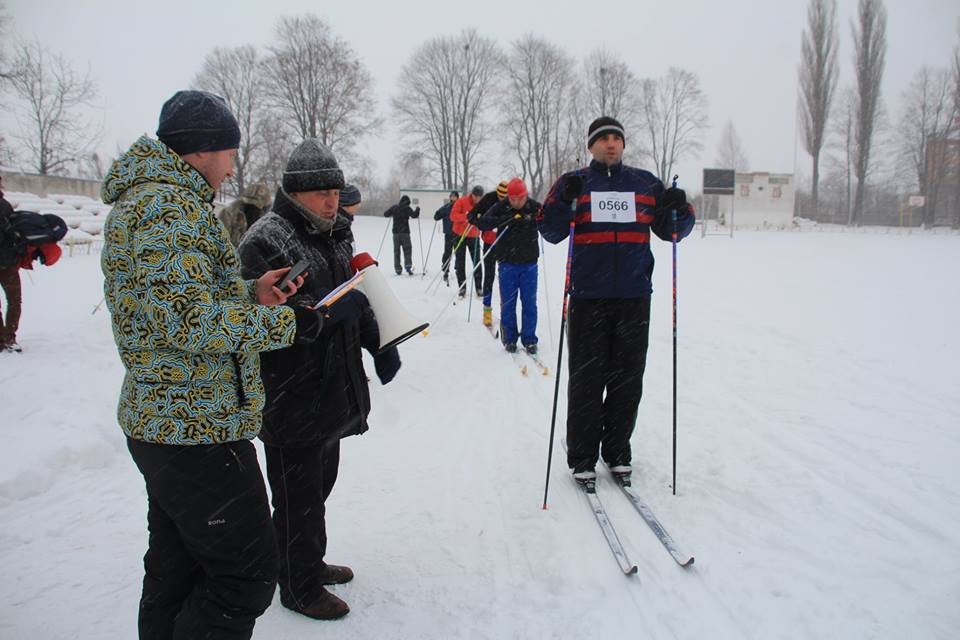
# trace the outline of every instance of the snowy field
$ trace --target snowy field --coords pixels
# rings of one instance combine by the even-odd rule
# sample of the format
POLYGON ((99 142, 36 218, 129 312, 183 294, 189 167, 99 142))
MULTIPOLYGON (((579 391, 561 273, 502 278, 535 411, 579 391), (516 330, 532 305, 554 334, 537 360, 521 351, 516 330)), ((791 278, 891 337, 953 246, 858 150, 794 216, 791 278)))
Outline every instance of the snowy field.
MULTIPOLYGON (((697 557, 691 569, 678 568, 632 508, 608 483, 598 491, 639 573, 625 578, 616 565, 584 500, 571 484, 557 440, 548 511, 541 510, 554 377, 524 376, 481 325, 478 303, 450 307, 428 333, 402 345, 403 369, 389 386, 374 382, 370 432, 344 441, 340 479, 328 504, 329 561, 353 566, 357 579, 334 589, 353 609, 343 621, 315 622, 274 605, 257 623, 256 639, 642 638, 956 638, 960 633, 960 285, 960 236, 755 233, 700 239, 698 231, 680 246, 680 397, 678 496, 671 495, 670 244, 657 242, 651 348, 634 445, 636 487, 680 546, 697 557)), ((146 496, 113 416, 122 375, 104 308, 90 314, 102 295, 98 256, 83 254, 23 276, 25 305, 20 338, 24 354, 0 354, 0 573, 0 639, 133 638, 146 540, 146 496)), ((565 245, 548 248, 539 331, 544 359, 555 367, 565 245)), ((424 293, 440 259, 435 240, 426 279, 393 276, 385 244, 384 270, 397 295, 416 316, 433 322, 455 290, 424 293)), ((384 229, 382 218, 359 218, 355 226, 359 249, 375 253, 384 229)), ((565 374, 561 379, 560 433, 565 413, 565 374)), ((423 227, 424 248, 433 225, 423 227)))

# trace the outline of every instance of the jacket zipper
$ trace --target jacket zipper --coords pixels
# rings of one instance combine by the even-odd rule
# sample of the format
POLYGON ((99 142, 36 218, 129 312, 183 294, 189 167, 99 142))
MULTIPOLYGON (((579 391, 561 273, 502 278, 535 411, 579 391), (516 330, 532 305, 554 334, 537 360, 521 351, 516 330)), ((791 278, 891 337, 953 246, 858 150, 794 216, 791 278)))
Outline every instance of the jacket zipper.
POLYGON ((241 371, 238 357, 236 353, 231 353, 231 357, 233 362, 235 374, 235 380, 237 391, 239 404, 239 408, 242 409, 245 404, 245 400, 246 400, 242 382, 241 371))

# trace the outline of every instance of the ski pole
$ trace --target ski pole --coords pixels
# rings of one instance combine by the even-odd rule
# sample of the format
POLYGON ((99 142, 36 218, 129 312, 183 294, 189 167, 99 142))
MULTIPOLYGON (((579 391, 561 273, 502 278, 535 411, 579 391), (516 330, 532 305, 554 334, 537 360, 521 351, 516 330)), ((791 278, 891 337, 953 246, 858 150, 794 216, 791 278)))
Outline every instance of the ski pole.
MULTIPOLYGON (((558 351, 557 367, 555 373, 555 386, 551 422, 544 499, 542 508, 546 511, 553 449, 559 390, 559 382, 562 360, 564 332, 566 323, 569 288, 575 228, 575 217, 571 217, 569 229, 568 251, 565 269, 565 279, 558 351)), ((575 215, 577 198, 571 204, 571 216, 575 215)))
POLYGON ((432 245, 434 238, 436 234, 436 228, 439 221, 435 220, 434 226, 431 234, 426 255, 424 256, 423 263, 424 263, 423 272, 421 278, 425 277, 426 272, 425 265, 427 262, 432 249, 432 245))
MULTIPOLYGON (((673 357, 673 442, 672 493, 676 496, 676 473, 677 451, 677 211, 674 207, 671 212, 672 222, 672 281, 673 303, 672 307, 673 357)), ((676 188, 678 175, 674 175, 672 182, 672 188, 676 188)))
POLYGON ((440 271, 431 281, 424 292, 428 293, 433 284, 439 280, 440 276, 444 271, 448 270, 450 262, 455 259, 456 252, 466 237, 469 230, 472 225, 468 225, 463 232, 462 232, 458 241, 452 250, 446 262, 444 262, 440 271))
POLYGON ((417 220, 418 234, 419 245, 422 259, 422 276, 425 275, 425 271, 426 259, 423 249, 421 227, 420 219, 418 214, 417 220))
POLYGON ((388 231, 390 227, 391 221, 387 219, 387 224, 384 231, 382 238, 375 257, 375 260, 379 261, 380 254, 388 231))
MULTIPOLYGON (((431 326, 436 326, 437 322, 446 310, 446 309, 450 307, 459 295, 459 287, 458 290, 444 306, 431 324, 431 326)), ((503 231, 499 232, 496 239, 484 255, 492 251, 497 243, 506 233, 506 228, 503 231)), ((468 277, 473 277, 473 274, 482 262, 475 264, 473 269, 468 277)))
POLYGON ((93 309, 91 312, 91 316, 92 315, 96 314, 101 306, 105 301, 105 296, 101 298, 101 299, 93 309))
MULTIPOLYGON (((543 287, 546 307, 549 311, 550 308, 548 288, 547 269, 544 240, 542 236, 540 236, 541 257, 543 264, 543 287)), ((552 330, 551 314, 549 312, 545 314, 547 318, 548 328, 551 342, 553 341, 554 337, 552 330)))

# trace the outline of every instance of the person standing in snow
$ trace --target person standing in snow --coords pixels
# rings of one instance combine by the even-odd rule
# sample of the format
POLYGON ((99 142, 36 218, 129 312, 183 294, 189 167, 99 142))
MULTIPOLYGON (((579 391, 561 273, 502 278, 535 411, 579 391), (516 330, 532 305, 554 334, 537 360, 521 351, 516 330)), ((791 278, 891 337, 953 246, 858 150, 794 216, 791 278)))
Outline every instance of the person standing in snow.
POLYGON ((105 223, 101 267, 115 341, 126 372, 120 394, 118 416, 131 456, 145 479, 149 535, 138 621, 140 638, 251 638, 256 619, 270 604, 276 587, 279 558, 264 482, 251 440, 260 430, 264 395, 258 353, 317 338, 324 321, 316 311, 282 305, 304 280, 298 277, 284 292, 274 286, 289 269, 274 269, 255 280, 242 280, 237 253, 212 207, 215 192, 232 172, 241 132, 223 98, 201 91, 179 91, 162 106, 156 140, 143 136, 114 162, 101 188, 103 202, 114 205, 105 223))
MULTIPOLYGON (((364 294, 355 288, 329 307, 320 336, 315 342, 264 354, 260 363, 267 400, 260 437, 265 446, 268 479, 273 494, 273 518, 280 547, 280 601, 283 606, 314 619, 337 619, 349 613, 349 605, 325 587, 353 580, 351 568, 326 563, 325 503, 338 476, 341 438, 366 432, 371 399, 362 360, 361 346, 374 355, 375 370, 382 384, 390 383, 402 364, 396 346, 377 355, 380 339, 376 319, 364 294)), ((249 229, 240 247, 243 274, 248 278, 303 259, 309 261, 308 276, 292 302, 313 305, 352 276, 350 242, 342 230, 349 226, 337 213, 339 193, 344 187, 344 177, 332 152, 316 139, 307 139, 291 153, 271 212, 249 229)))
POLYGON ((16 338, 21 312, 22 292, 19 268, 21 257, 19 250, 21 241, 13 226, 12 218, 14 213, 12 205, 3 197, 2 184, 2 177, 0 177, 0 283, 6 299, 6 316, 2 315, 4 307, 0 306, 0 351, 20 351, 16 338))
POLYGON ((256 183, 245 188, 243 194, 221 210, 218 217, 227 229, 231 240, 235 247, 239 245, 241 239, 246 230, 270 208, 271 200, 269 191, 265 183, 256 183))
POLYGON ((615 119, 604 116, 593 121, 588 128, 587 146, 594 160, 587 166, 562 175, 548 191, 539 221, 540 232, 548 242, 559 243, 569 236, 571 222, 575 222, 567 320, 569 364, 567 431, 568 465, 579 482, 595 480, 595 466, 600 456, 625 484, 630 481, 632 455, 630 443, 641 397, 648 342, 652 270, 655 262, 649 246, 651 233, 670 242, 674 228, 671 211, 677 211, 676 229, 678 241, 688 235, 694 226, 694 214, 682 189, 665 187, 652 173, 622 164, 625 141, 623 126, 615 119))
POLYGON ((537 261, 539 257, 537 218, 541 208, 541 204, 529 197, 525 183, 517 177, 507 182, 506 199, 496 203, 479 218, 476 225, 482 230, 494 229, 504 234, 494 248, 500 271, 501 337, 507 351, 515 352, 517 348, 518 331, 517 320, 517 301, 519 296, 522 306, 522 322, 519 336, 526 351, 536 355, 538 340, 536 335, 537 317, 537 261))
MULTIPOLYGON (((483 268, 483 284, 482 288, 483 304, 483 324, 488 327, 492 326, 492 291, 495 277, 497 257, 491 250, 498 234, 491 228, 481 229, 480 237, 482 244, 483 268)), ((507 181, 501 181, 493 192, 486 193, 467 215, 467 220, 472 224, 477 225, 477 220, 492 206, 506 197, 507 191, 507 181)))
POLYGON ((407 274, 413 275, 412 266, 412 251, 411 234, 409 224, 410 218, 418 218, 420 213, 419 206, 414 209, 410 208, 410 198, 404 194, 397 203, 384 212, 384 216, 393 218, 394 269, 397 275, 401 275, 401 248, 403 253, 403 264, 407 274))
POLYGON ((361 193, 357 187, 351 184, 345 184, 339 194, 338 215, 338 219, 342 219, 346 226, 344 235, 350 246, 351 255, 356 253, 356 245, 354 236, 352 230, 352 226, 355 216, 362 206, 362 200, 361 193))
POLYGON ((449 286, 449 270, 450 262, 453 250, 457 237, 453 232, 450 217, 450 213, 454 204, 459 197, 458 191, 451 191, 449 195, 449 201, 440 207, 434 214, 434 219, 442 221, 442 225, 444 237, 444 246, 441 269, 442 269, 444 283, 449 286))
POLYGON ((482 290, 482 271, 478 267, 479 259, 479 233, 475 226, 467 220, 468 213, 480 200, 484 194, 483 186, 475 185, 469 194, 457 199, 451 210, 450 216, 453 232, 456 237, 455 256, 455 269, 459 290, 458 296, 462 299, 466 294, 466 274, 465 270, 466 252, 470 251, 475 289, 478 293, 482 290))

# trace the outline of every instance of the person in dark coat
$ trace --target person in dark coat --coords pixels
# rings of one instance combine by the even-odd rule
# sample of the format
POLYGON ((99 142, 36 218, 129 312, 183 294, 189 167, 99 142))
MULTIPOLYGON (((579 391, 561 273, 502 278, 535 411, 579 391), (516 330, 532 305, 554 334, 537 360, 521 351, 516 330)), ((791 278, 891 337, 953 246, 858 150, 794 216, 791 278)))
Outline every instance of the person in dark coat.
POLYGON ((342 217, 346 224, 346 235, 351 248, 351 253, 356 254, 356 245, 354 236, 352 232, 352 225, 355 216, 362 207, 362 198, 361 193, 357 187, 351 184, 345 184, 339 195, 338 218, 342 217))
POLYGON ((601 457, 624 484, 630 481, 632 455, 630 443, 642 394, 649 330, 651 283, 654 261, 650 246, 651 234, 670 242, 675 229, 678 241, 688 235, 694 225, 694 214, 682 189, 668 188, 650 172, 622 164, 625 136, 622 125, 612 117, 599 117, 588 126, 587 147, 594 158, 589 165, 560 176, 548 192, 538 224, 543 239, 556 244, 569 237, 573 221, 572 261, 569 273, 567 325, 569 352, 569 368, 567 429, 568 463, 576 479, 587 486, 595 480, 595 465, 601 457))
POLYGON ((0 351, 21 351, 16 339, 21 313, 22 298, 19 271, 21 256, 19 250, 20 242, 13 226, 12 219, 14 212, 10 203, 3 197, 2 186, 2 177, 0 177, 0 284, 6 298, 6 316, 2 315, 4 307, 0 306, 0 351))
POLYGON ((518 337, 517 310, 518 297, 522 305, 522 324, 519 336, 525 349, 533 355, 537 352, 538 339, 536 335, 537 317, 537 261, 539 257, 538 235, 536 218, 541 208, 541 204, 529 197, 525 183, 517 177, 507 183, 506 198, 499 201, 487 210, 477 221, 478 228, 482 230, 497 229, 498 236, 503 234, 494 248, 500 271, 501 327, 501 339, 507 351, 515 352, 518 337))
POLYGON ((440 207, 434 214, 434 219, 442 221, 442 225, 444 237, 444 246, 441 269, 442 269, 444 283, 449 287, 449 271, 450 263, 457 237, 453 232, 450 215, 453 205, 459 197, 458 191, 451 191, 449 195, 449 201, 440 207))
MULTIPOLYGON (((496 240, 497 232, 489 228, 485 230, 481 229, 480 238, 482 245, 483 276, 482 285, 483 314, 482 321, 484 325, 488 327, 492 326, 492 290, 495 279, 497 258, 495 252, 491 250, 496 240)), ((508 184, 505 180, 500 182, 494 191, 484 194, 473 208, 467 213, 467 221, 476 226, 478 218, 494 205, 506 197, 508 184)))
MULTIPOLYGON (((341 438, 366 432, 370 397, 361 356, 361 346, 374 354, 376 373, 383 384, 390 382, 401 366, 396 346, 378 355, 379 333, 375 317, 364 294, 355 288, 326 309, 321 334, 312 344, 297 345, 265 355, 261 360, 261 372, 267 397, 260 437, 265 446, 268 479, 273 494, 273 519, 280 549, 280 602, 285 607, 314 619, 336 619, 350 611, 346 602, 324 588, 328 585, 348 582, 354 577, 351 568, 326 563, 325 503, 338 476, 341 438)), ((332 152, 316 139, 307 139, 291 153, 272 211, 253 225, 245 235, 239 249, 243 273, 252 278, 278 265, 289 266, 304 258, 310 262, 302 289, 289 302, 314 307, 327 293, 352 277, 348 219, 337 214, 339 193, 344 186, 343 175, 332 152)))
POLYGON ((407 274, 413 275, 412 266, 412 253, 411 234, 409 224, 410 218, 418 218, 420 213, 419 206, 414 209, 410 208, 410 198, 406 195, 402 195, 397 205, 391 206, 383 215, 393 219, 394 269, 397 275, 401 275, 401 248, 403 253, 403 264, 407 274))

